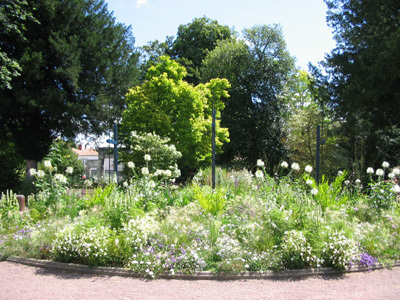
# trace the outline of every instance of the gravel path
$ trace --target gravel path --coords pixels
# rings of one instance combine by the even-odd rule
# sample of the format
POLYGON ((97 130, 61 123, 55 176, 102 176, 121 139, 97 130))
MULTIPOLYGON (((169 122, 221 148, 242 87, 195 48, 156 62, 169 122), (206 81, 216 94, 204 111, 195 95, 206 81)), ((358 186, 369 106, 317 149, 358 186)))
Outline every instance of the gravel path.
POLYGON ((339 276, 335 275, 289 279, 238 280, 226 281, 204 280, 167 280, 163 279, 151 280, 114 276, 103 276, 62 271, 52 269, 35 267, 4 261, 0 265, 0 300, 37 299, 81 299, 93 299, 97 300, 106 299, 208 299, 307 299, 364 300, 369 299, 396 300, 400 299, 400 267, 396 267, 391 270, 383 269, 369 272, 349 273, 339 276))

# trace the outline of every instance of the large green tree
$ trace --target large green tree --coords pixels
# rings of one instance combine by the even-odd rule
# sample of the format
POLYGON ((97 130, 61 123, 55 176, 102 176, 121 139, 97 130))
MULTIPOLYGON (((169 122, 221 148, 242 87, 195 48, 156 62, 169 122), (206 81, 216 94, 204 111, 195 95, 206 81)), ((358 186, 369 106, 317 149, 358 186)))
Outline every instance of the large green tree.
MULTIPOLYGON (((230 85, 226 79, 214 79, 207 83, 194 86, 183 80, 186 75, 186 69, 175 61, 163 56, 159 64, 150 68, 147 73, 147 79, 142 85, 132 88, 127 95, 127 108, 124 112, 121 127, 121 133, 128 138, 132 131, 143 133, 154 133, 160 136, 169 138, 171 143, 175 145, 177 150, 182 153, 182 157, 178 162, 179 166, 186 175, 211 161, 211 141, 212 109, 213 103, 216 110, 216 115, 218 119, 224 106, 221 97, 228 98, 227 89, 230 85)), ((228 132, 226 128, 221 128, 217 120, 216 125, 216 145, 219 150, 223 142, 228 142, 228 132)))
POLYGON ((137 57, 134 47, 134 41, 129 27, 117 23, 102 0, 26 0, 33 18, 24 18, 23 23, 24 30, 22 39, 19 32, 14 30, 0 30, 1 51, 7 54, 7 57, 18 63, 20 76, 12 77, 9 88, 0 88, 0 118, 3 129, 10 134, 18 152, 28 161, 38 161, 46 155, 54 136, 59 135, 72 138, 77 132, 100 131, 120 116, 124 105, 124 97, 129 87, 133 86, 137 76, 137 57))
POLYGON ((186 68, 188 73, 185 79, 188 82, 196 85, 200 83, 199 72, 202 62, 206 55, 217 46, 218 41, 231 38, 233 34, 232 30, 227 26, 220 25, 217 21, 204 17, 201 18, 195 18, 191 23, 184 25, 180 25, 175 39, 167 51, 168 54, 186 68))
POLYGON ((347 137, 346 147, 352 154, 354 165, 358 165, 358 169, 364 169, 368 166, 376 166, 381 164, 383 160, 387 160, 394 164, 400 164, 399 144, 400 140, 400 115, 398 111, 400 104, 400 2, 396 0, 325 0, 328 6, 328 24, 334 29, 335 37, 337 43, 336 47, 327 57, 323 65, 328 76, 325 81, 320 81, 321 85, 327 88, 330 103, 338 118, 343 124, 344 133, 347 137))
POLYGON ((229 91, 230 99, 225 102, 226 107, 221 118, 221 125, 228 128, 231 142, 224 146, 221 162, 226 163, 239 162, 249 167, 253 166, 258 159, 263 159, 268 162, 270 172, 286 152, 283 142, 283 103, 279 96, 289 75, 294 69, 294 61, 287 51, 281 27, 262 25, 245 30, 241 39, 232 39, 220 41, 217 47, 207 55, 203 62, 202 69, 202 79, 207 80, 214 78, 227 78, 231 84, 229 91))

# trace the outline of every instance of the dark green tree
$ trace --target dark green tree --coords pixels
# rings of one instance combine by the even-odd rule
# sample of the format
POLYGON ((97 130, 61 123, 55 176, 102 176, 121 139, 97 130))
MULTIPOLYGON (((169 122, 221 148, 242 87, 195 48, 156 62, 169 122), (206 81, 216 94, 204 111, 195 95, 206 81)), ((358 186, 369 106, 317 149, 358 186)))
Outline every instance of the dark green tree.
POLYGON ((347 138, 345 145, 352 155, 353 166, 356 171, 360 172, 369 166, 379 166, 384 159, 393 164, 400 164, 399 144, 400 140, 400 115, 398 111, 400 103, 400 2, 396 0, 324 0, 328 6, 328 24, 333 28, 337 44, 335 49, 328 55, 323 65, 325 71, 328 75, 324 81, 322 76, 319 77, 320 85, 326 87, 330 104, 343 126, 344 134, 347 138))
POLYGON ((232 30, 227 26, 219 25, 217 21, 205 17, 200 18, 196 18, 189 24, 179 26, 176 38, 167 52, 172 58, 177 60, 182 65, 186 68, 188 73, 185 79, 186 81, 195 85, 200 84, 199 71, 202 62, 206 55, 216 47, 219 40, 229 39, 233 34, 232 30))
POLYGON ((220 159, 222 163, 230 163, 234 162, 241 163, 248 167, 254 166, 258 158, 268 162, 269 171, 279 162, 286 152, 283 142, 283 121, 282 117, 283 103, 279 96, 289 75, 294 69, 294 61, 287 51, 281 28, 277 26, 269 26, 263 25, 244 30, 242 39, 233 39, 220 41, 217 47, 204 58, 202 69, 202 79, 207 80, 214 78, 227 78, 231 84, 229 91, 230 98, 225 101, 225 109, 221 117, 221 126, 228 128, 231 142, 225 145, 220 159))
POLYGON ((138 78, 137 57, 130 28, 116 22, 103 0, 28 0, 28 5, 35 20, 29 19, 24 20, 24 39, 17 31, 0 30, 1 50, 11 59, 17 62, 20 68, 20 76, 12 78, 10 82, 11 88, 0 88, 0 120, 6 131, 10 134, 17 150, 31 164, 27 164, 27 168, 35 167, 35 161, 39 161, 46 155, 54 137, 58 134, 69 138, 80 132, 100 132, 121 115, 125 102, 124 97, 129 87, 133 86, 138 78))

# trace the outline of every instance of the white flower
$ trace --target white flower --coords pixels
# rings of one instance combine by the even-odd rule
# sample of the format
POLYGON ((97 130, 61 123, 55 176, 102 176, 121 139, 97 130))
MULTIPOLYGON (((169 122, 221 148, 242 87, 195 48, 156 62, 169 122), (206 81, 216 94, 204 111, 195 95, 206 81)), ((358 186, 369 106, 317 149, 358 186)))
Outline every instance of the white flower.
POLYGON ((86 187, 91 187, 93 183, 91 180, 86 180, 85 179, 84 184, 86 187))
POLYGON ((36 169, 35 168, 31 168, 29 172, 31 176, 35 176, 37 173, 36 169))
POLYGON ((384 176, 384 170, 380 169, 377 169, 376 171, 376 175, 380 176, 380 177, 384 176))
POLYGON ((149 187, 153 189, 154 188, 156 187, 156 183, 153 181, 149 181, 149 187))
POLYGON ((263 172, 261 170, 257 170, 255 174, 255 177, 258 178, 262 179, 264 176, 263 172))
POLYGON ((147 175, 149 175, 149 171, 147 167, 143 167, 141 171, 142 171, 142 174, 146 176, 147 175))
POLYGON ((127 163, 127 166, 131 169, 135 168, 135 164, 131 161, 127 163))
POLYGON ((281 167, 284 168, 288 168, 289 165, 288 164, 286 161, 284 161, 281 163, 281 167))
POLYGON ((308 165, 305 167, 305 172, 310 173, 311 173, 313 169, 312 166, 308 165))
POLYGON ((390 179, 393 179, 395 176, 396 175, 392 172, 388 174, 388 178, 390 179))
POLYGON ((150 161, 151 160, 151 156, 149 154, 145 154, 144 156, 144 160, 146 161, 150 161))
POLYGON ((338 171, 337 176, 342 176, 343 175, 343 171, 339 170, 341 171, 338 171))
POLYGON ((45 176, 45 172, 43 170, 39 170, 40 171, 37 171, 36 175, 38 176, 36 177, 43 178, 45 176))
POLYGON ((396 175, 400 175, 400 169, 398 168, 394 168, 392 172, 396 175))
POLYGON ((129 185, 127 181, 124 181, 123 185, 124 187, 128 187, 128 185, 129 185))
POLYGON ((61 184, 62 183, 66 184, 67 182, 67 178, 62 174, 56 174, 54 177, 54 179, 58 180, 61 184))
POLYGON ((392 191, 395 193, 400 193, 400 186, 399 185, 395 185, 394 187, 393 185, 392 191))
POLYGON ((382 164, 383 169, 384 168, 387 168, 391 165, 387 162, 385 160, 382 164))
POLYGON ((313 188, 311 191, 312 196, 313 195, 317 195, 318 193, 318 189, 317 188, 313 188))
POLYGON ((164 176, 169 177, 173 176, 172 175, 172 171, 170 170, 166 170, 163 172, 164 176))
POLYGON ((309 179, 307 179, 306 184, 311 186, 313 184, 313 180, 309 179))
POLYGON ((47 168, 51 168, 52 167, 51 162, 50 160, 46 160, 45 162, 44 160, 44 167, 47 168))
POLYGON ((73 168, 69 166, 69 168, 68 166, 65 172, 68 174, 72 174, 73 172, 73 168))
POLYGON ((264 167, 265 166, 264 162, 260 159, 258 159, 257 162, 257 167, 264 167))
POLYGON ((374 169, 372 167, 368 167, 370 168, 367 168, 367 174, 373 174, 374 173, 374 169))
POLYGON ((296 171, 299 171, 300 169, 300 167, 298 163, 292 163, 291 168, 296 171))
POLYGON ((360 184, 361 182, 361 180, 360 179, 356 179, 355 182, 356 184, 360 184))

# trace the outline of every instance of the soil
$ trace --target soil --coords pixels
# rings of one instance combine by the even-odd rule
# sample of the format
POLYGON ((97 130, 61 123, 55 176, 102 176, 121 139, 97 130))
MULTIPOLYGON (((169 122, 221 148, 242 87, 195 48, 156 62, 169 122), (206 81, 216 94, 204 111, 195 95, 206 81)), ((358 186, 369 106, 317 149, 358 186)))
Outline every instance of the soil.
POLYGON ((395 300, 400 299, 400 266, 392 269, 381 269, 368 272, 347 273, 342 275, 331 275, 307 277, 303 278, 234 280, 225 281, 211 280, 199 280, 157 279, 153 280, 116 276, 105 276, 29 266, 21 264, 4 261, 0 263, 0 299, 4 300, 11 299, 15 300, 22 299, 93 299, 97 300, 106 299, 208 299, 308 299, 363 300, 370 299, 395 300))

